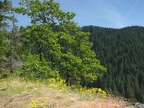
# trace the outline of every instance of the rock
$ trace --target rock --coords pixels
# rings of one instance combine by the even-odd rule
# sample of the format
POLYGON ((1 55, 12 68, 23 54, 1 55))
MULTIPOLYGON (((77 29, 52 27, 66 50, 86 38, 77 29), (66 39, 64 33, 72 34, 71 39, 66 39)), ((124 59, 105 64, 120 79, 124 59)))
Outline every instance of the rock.
POLYGON ((134 108, 144 108, 144 104, 139 103, 137 102, 133 102, 132 105, 136 107, 134 108))

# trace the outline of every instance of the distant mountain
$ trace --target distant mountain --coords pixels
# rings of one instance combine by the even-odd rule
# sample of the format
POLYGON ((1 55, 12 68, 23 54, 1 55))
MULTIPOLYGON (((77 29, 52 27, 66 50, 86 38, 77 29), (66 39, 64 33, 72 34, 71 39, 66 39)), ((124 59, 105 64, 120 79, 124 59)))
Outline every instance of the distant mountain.
POLYGON ((111 90, 114 94, 119 95, 121 95, 132 100, 133 101, 138 101, 144 103, 144 27, 136 26, 127 27, 119 29, 105 28, 94 26, 85 26, 81 29, 85 32, 89 32, 91 33, 90 37, 90 41, 93 42, 93 49, 96 53, 97 57, 101 62, 107 69, 107 71, 101 78, 100 76, 96 82, 90 85, 93 86, 100 87, 107 90, 111 90))

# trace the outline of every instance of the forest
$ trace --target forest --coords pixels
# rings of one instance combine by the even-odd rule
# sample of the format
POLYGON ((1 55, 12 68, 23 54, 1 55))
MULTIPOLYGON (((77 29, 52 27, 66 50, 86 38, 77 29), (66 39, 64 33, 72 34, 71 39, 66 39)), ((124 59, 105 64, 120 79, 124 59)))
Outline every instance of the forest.
POLYGON ((89 87, 99 87, 105 90, 112 91, 116 95, 123 96, 134 101, 138 101, 144 103, 144 72, 143 74, 144 66, 143 68, 144 60, 143 54, 144 48, 144 28, 137 26, 128 27, 120 29, 105 28, 93 26, 87 26, 81 27, 76 24, 73 20, 75 13, 71 12, 65 12, 60 9, 60 4, 51 0, 47 1, 35 0, 34 1, 28 0, 21 0, 18 7, 13 7, 11 1, 7 0, 1 0, 0 3, 0 78, 4 78, 11 74, 16 73, 21 77, 26 77, 30 79, 35 79, 39 78, 43 79, 52 78, 60 79, 61 78, 65 80, 67 85, 79 85, 89 87), (25 27, 21 26, 16 26, 18 21, 15 16, 17 14, 25 15, 31 18, 31 23, 25 27))
POLYGON ((111 91, 116 95, 124 96, 125 97, 134 101, 139 101, 144 103, 144 55, 143 57, 144 51, 144 27, 136 26, 127 27, 119 29, 108 28, 104 28, 95 26, 84 26, 86 27, 82 27, 82 30, 86 32, 90 32, 91 33, 90 37, 90 41, 94 44, 93 45, 92 49, 96 52, 97 56, 97 58, 101 61, 102 65, 106 67, 107 68, 107 72, 102 76, 98 77, 98 79, 92 84, 89 86, 99 87, 111 91))

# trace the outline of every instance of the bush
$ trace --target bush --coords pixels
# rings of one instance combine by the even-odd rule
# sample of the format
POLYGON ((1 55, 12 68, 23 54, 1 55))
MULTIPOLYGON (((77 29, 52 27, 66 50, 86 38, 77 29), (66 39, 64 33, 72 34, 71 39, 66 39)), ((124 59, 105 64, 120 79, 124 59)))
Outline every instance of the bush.
POLYGON ((43 58, 42 62, 41 60, 40 62, 39 57, 38 55, 29 55, 27 58, 25 63, 23 67, 22 66, 23 76, 25 76, 29 78, 35 79, 36 78, 48 78, 52 77, 56 78, 59 77, 59 72, 56 70, 52 70, 49 65, 51 64, 48 62, 43 58))
POLYGON ((8 71, 4 71, 1 75, 0 73, 0 78, 7 78, 11 75, 10 74, 8 71))

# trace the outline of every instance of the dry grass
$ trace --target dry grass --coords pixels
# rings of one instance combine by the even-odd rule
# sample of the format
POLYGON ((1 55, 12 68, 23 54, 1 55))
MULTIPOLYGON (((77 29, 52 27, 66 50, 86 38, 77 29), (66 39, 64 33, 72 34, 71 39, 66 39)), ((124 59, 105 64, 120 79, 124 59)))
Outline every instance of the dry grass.
POLYGON ((40 81, 34 82, 30 81, 26 81, 18 78, 10 78, 6 79, 0 80, 0 108, 126 108, 125 106, 125 102, 123 101, 118 98, 112 98, 110 97, 106 98, 98 97, 95 95, 92 96, 87 94, 82 94, 76 90, 72 90, 70 87, 62 86, 63 85, 56 86, 52 86, 52 84, 50 83, 44 83, 40 81))

